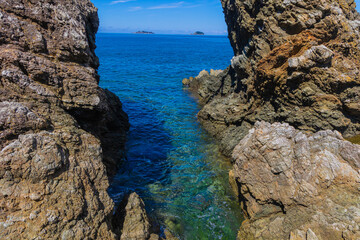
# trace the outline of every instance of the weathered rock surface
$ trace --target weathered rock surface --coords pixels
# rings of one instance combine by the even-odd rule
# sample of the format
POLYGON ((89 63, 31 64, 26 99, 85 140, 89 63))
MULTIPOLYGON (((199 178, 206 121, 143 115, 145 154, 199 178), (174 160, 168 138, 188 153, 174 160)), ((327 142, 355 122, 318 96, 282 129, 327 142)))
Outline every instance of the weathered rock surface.
POLYGON ((344 140, 339 132, 327 130, 308 135, 286 124, 275 123, 257 122, 246 137, 235 147, 233 154, 234 168, 231 175, 235 180, 237 184, 242 207, 248 218, 242 225, 237 239, 304 239, 334 240, 341 239, 360 239, 360 146, 344 140))
MULTIPOLYGON (((76 1, 70 0, 0 0, 0 239, 117 239, 123 231, 133 235, 130 225, 124 224, 124 231, 113 223, 114 204, 107 192, 110 177, 115 171, 122 158, 121 150, 124 146, 126 132, 129 126, 127 115, 123 112, 120 100, 112 93, 98 87, 99 77, 97 73, 98 59, 95 54, 95 34, 99 24, 96 9, 89 0, 76 1)), ((137 195, 132 201, 139 205, 134 208, 145 215, 142 202, 137 195)), ((142 229, 136 230, 136 234, 144 230, 144 240, 150 237, 147 225, 142 229)), ((136 223, 138 216, 132 216, 130 210, 130 216, 126 216, 125 222, 136 223)))
POLYGON ((120 238, 122 240, 126 240, 130 239, 135 240, 145 240, 149 239, 154 240, 158 240, 159 236, 153 233, 158 231, 152 222, 149 218, 146 212, 144 203, 140 197, 136 193, 132 193, 124 198, 120 204, 114 219, 113 220, 113 225, 117 227, 119 232, 121 233, 120 238))
POLYGON ((198 115, 200 121, 208 131, 219 139, 224 153, 230 156, 235 145, 245 136, 256 121, 263 120, 269 122, 286 122, 298 129, 311 132, 327 129, 340 131, 346 138, 360 134, 360 81, 359 77, 360 55, 359 35, 360 19, 353 0, 311 0, 307 1, 289 0, 271 0, 267 1, 253 0, 222 0, 230 40, 235 55, 229 68, 217 76, 203 75, 193 79, 190 87, 196 91, 201 103, 205 105, 198 115))

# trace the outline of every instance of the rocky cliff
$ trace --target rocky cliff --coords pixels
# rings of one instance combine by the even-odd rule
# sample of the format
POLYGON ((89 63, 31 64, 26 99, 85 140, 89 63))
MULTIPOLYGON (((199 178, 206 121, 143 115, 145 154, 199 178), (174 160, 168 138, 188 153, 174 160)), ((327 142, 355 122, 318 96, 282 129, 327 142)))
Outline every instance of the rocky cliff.
POLYGON ((223 71, 201 72, 196 78, 183 79, 183 84, 188 86, 198 97, 203 107, 198 114, 198 119, 209 132, 220 140, 221 147, 225 155, 232 156, 234 167, 230 174, 230 182, 238 196, 247 220, 242 223, 237 239, 289 239, 293 240, 328 239, 360 239, 360 190, 360 147, 343 139, 342 135, 354 142, 359 142, 360 126, 360 17, 355 8, 354 0, 267 0, 222 0, 230 41, 234 51, 234 56, 229 67, 223 71))
POLYGON ((360 147, 344 140, 339 132, 327 130, 310 135, 305 134, 295 129, 287 124, 258 122, 245 138, 235 147, 233 154, 234 168, 232 174, 236 182, 242 206, 248 218, 242 225, 238 235, 238 239, 266 239, 317 240, 360 239, 360 147))
POLYGON ((191 81, 185 81, 200 97, 201 103, 206 104, 197 116, 200 121, 208 131, 220 140, 224 153, 229 156, 237 143, 245 136, 256 121, 263 120, 269 122, 286 122, 300 130, 314 132, 325 129, 336 130, 348 137, 360 134, 360 81, 359 77, 360 55, 359 40, 360 18, 355 9, 355 3, 351 0, 271 0, 267 1, 255 0, 222 0, 230 40, 235 55, 231 62, 231 66, 221 74, 202 74, 191 81))
MULTIPOLYGON (((121 150, 124 146, 126 132, 129 127, 127 115, 123 112, 120 100, 112 93, 99 87, 97 69, 99 62, 95 54, 95 35, 99 24, 97 10, 89 0, 1 0, 0 5, 0 151, 0 239, 115 239, 121 232, 113 218, 114 204, 107 193, 110 175, 114 174, 122 156, 121 150)), ((146 239, 150 234, 148 230, 143 236, 136 239, 146 239)), ((137 200, 138 206, 141 201, 137 200)))

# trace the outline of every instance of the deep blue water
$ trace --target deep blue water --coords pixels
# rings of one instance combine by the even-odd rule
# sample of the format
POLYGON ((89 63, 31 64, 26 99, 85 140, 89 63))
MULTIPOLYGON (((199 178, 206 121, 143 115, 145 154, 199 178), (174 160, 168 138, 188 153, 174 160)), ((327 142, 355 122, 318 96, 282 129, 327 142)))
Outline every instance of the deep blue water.
POLYGON ((203 69, 223 69, 227 67, 233 54, 229 41, 225 36, 146 35, 125 34, 97 34, 97 53, 101 64, 99 71, 101 78, 100 85, 116 93, 123 102, 124 109, 129 115, 131 125, 127 145, 127 157, 120 171, 114 179, 109 192, 115 201, 119 201, 126 191, 135 191, 143 198, 150 213, 158 218, 164 226, 182 239, 235 239, 241 218, 241 212, 228 183, 229 160, 224 158, 219 152, 216 143, 206 134, 197 121, 196 117, 199 107, 196 101, 182 85, 181 81, 184 77, 195 76, 203 69))

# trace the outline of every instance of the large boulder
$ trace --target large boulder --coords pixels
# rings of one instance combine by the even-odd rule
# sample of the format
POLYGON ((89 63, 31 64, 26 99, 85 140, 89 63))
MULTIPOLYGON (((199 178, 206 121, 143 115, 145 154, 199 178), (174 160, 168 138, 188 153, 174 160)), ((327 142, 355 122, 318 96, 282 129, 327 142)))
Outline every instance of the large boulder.
POLYGON ((345 140, 338 131, 321 131, 314 134, 306 134, 286 124, 275 123, 257 122, 254 127, 249 133, 235 148, 232 156, 234 167, 230 175, 238 188, 239 199, 247 219, 243 223, 239 232, 238 239, 315 239, 332 240, 343 239, 360 239, 360 147, 345 140))

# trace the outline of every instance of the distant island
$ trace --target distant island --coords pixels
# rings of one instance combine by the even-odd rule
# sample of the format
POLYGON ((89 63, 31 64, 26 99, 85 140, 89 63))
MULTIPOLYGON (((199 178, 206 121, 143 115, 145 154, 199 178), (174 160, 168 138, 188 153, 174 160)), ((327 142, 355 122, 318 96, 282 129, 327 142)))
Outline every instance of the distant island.
POLYGON ((142 31, 138 31, 134 34, 154 34, 154 32, 142 31))
POLYGON ((193 35, 206 35, 204 33, 200 31, 195 31, 197 32, 190 34, 193 35))

